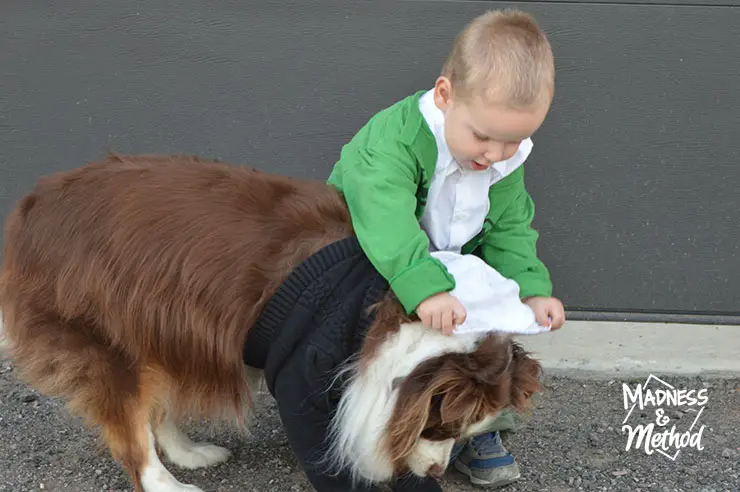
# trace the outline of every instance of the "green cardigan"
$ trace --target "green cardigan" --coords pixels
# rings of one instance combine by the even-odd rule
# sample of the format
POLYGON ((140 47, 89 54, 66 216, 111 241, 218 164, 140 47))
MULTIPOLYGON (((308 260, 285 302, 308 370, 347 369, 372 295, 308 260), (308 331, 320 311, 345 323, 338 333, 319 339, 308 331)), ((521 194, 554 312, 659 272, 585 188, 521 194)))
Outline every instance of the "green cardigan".
MULTIPOLYGON (((386 280, 408 313, 413 312, 421 301, 433 294, 454 289, 455 281, 441 262, 430 255, 428 238, 419 223, 423 213, 430 184, 436 167, 437 153, 435 138, 419 110, 419 98, 424 91, 420 91, 375 114, 342 149, 340 157, 328 179, 328 183, 336 187, 346 200, 358 240, 371 262, 386 280)), ((505 277, 518 282, 521 297, 553 295, 549 271, 537 257, 536 250, 537 233, 531 226, 534 213, 534 204, 524 185, 523 166, 492 186, 489 192, 491 206, 481 232, 463 247, 462 254, 476 254, 505 277)))

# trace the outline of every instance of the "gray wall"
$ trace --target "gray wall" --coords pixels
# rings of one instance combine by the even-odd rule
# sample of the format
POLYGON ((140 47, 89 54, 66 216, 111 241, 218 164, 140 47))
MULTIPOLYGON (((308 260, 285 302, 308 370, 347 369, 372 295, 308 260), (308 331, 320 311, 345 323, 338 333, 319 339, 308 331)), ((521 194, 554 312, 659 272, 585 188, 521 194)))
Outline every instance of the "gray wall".
POLYGON ((673 314, 740 315, 740 233, 737 226, 740 140, 740 58, 737 51, 740 11, 737 7, 563 2, 517 4, 477 1, 339 1, 299 2, 159 0, 116 2, 73 0, 52 3, 12 1, 0 14, 0 212, 3 217, 39 175, 80 165, 108 151, 192 153, 234 161, 285 174, 325 178, 342 145, 372 113, 415 90, 431 86, 454 35, 472 17, 490 7, 520 6, 535 14, 552 39, 557 59, 557 92, 551 114, 535 139, 535 152, 528 166, 529 186, 536 201, 541 255, 551 268, 557 292, 571 311, 623 312, 663 316, 673 314))

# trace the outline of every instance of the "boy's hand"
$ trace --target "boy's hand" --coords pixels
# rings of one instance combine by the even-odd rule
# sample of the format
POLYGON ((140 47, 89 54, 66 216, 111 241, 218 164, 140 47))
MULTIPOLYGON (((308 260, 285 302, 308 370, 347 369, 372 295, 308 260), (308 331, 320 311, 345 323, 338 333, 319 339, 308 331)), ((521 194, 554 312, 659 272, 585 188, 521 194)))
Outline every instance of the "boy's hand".
POLYGON ((522 301, 530 307, 534 312, 537 323, 542 326, 546 326, 551 323, 551 330, 555 331, 561 328, 565 321, 564 307, 559 299, 552 297, 535 297, 522 298, 522 301))
POLYGON ((465 321, 466 311, 457 298, 446 292, 442 292, 431 296, 422 301, 418 306, 416 310, 419 317, 425 326, 437 330, 441 330, 443 334, 448 335, 452 334, 457 324, 461 324, 465 321))

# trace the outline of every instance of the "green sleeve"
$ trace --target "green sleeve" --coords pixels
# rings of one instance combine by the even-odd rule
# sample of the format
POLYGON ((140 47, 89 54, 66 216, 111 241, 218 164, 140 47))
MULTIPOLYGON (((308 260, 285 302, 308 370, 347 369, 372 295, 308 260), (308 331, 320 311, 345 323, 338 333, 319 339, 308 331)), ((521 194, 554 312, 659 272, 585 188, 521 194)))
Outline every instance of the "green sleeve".
MULTIPOLYGON (((535 213, 534 202, 524 186, 524 182, 520 180, 516 187, 512 201, 484 237, 481 247, 481 258, 505 277, 516 281, 520 288, 520 297, 539 296, 551 297, 552 293, 552 285, 549 272, 544 264, 537 256, 536 245, 539 235, 531 226, 535 213)), ((491 194, 495 193, 495 185, 491 190, 491 194)))
POLYGON ((412 155, 402 144, 380 144, 356 147, 350 151, 345 149, 342 165, 336 168, 327 182, 336 186, 346 201, 358 241, 371 262, 386 280, 408 313, 413 312, 421 301, 433 294, 454 289, 454 280, 442 263, 430 255, 428 238, 421 228, 415 213, 417 204, 416 194, 420 172, 412 155))

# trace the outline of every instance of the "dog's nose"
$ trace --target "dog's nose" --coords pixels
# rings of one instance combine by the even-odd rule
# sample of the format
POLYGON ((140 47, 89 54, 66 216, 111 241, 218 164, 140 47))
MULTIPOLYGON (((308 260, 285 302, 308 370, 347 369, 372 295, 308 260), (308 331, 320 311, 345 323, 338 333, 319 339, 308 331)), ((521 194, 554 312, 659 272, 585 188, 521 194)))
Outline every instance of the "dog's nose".
POLYGON ((427 474, 429 477, 437 479, 441 478, 443 475, 445 470, 442 466, 438 464, 434 464, 428 469, 427 474))

